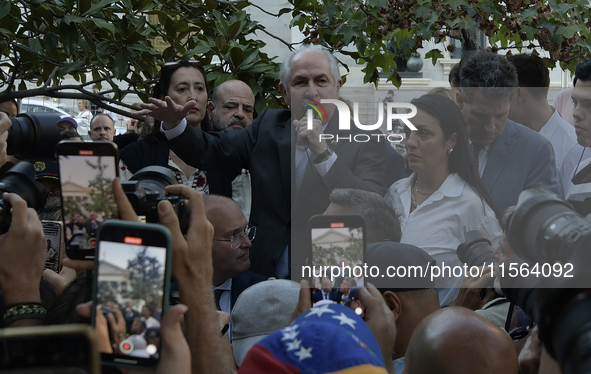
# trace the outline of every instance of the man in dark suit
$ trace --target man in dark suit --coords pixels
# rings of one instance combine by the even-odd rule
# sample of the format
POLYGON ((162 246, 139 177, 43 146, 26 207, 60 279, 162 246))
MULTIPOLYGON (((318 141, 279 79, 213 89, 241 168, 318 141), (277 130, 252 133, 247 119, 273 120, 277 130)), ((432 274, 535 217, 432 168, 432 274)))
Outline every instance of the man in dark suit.
POLYGON ((550 142, 538 133, 522 125, 508 119, 511 100, 516 91, 518 83, 516 69, 505 57, 490 53, 480 53, 463 62, 460 72, 460 91, 455 94, 464 118, 481 178, 500 210, 503 211, 510 206, 516 205, 519 193, 526 189, 535 188, 543 188, 559 195, 560 190, 553 148, 550 142))
POLYGON ((254 284, 269 278, 249 271, 250 265, 250 252, 251 242, 256 236, 256 227, 248 227, 246 219, 239 205, 231 199, 223 196, 211 195, 204 195, 204 203, 206 216, 214 228, 214 235, 212 247, 213 281, 215 301, 219 310, 230 313, 237 298, 244 290, 254 284))
POLYGON ((312 298, 312 302, 315 303, 322 300, 331 300, 339 303, 339 296, 337 291, 332 288, 332 284, 331 280, 327 278, 323 278, 321 282, 321 288, 313 293, 312 298))
POLYGON ((190 101, 183 106, 175 104, 169 97, 164 101, 152 99, 139 114, 149 114, 163 121, 161 138, 166 138, 172 150, 188 164, 207 170, 238 166, 250 170, 252 185, 252 205, 250 224, 259 228, 251 259, 253 272, 283 278, 289 275, 288 261, 291 248, 293 278, 300 277, 301 269, 297 270, 305 257, 306 239, 310 241, 306 223, 312 215, 322 213, 329 204, 328 197, 333 188, 344 187, 368 190, 384 195, 384 158, 385 148, 377 136, 369 136, 378 133, 358 130, 353 124, 350 131, 339 125, 339 116, 335 105, 323 104, 326 114, 319 119, 313 119, 310 130, 302 107, 312 100, 319 102, 323 99, 338 100, 342 83, 336 60, 330 53, 316 46, 310 46, 293 53, 282 66, 280 88, 291 110, 264 110, 251 125, 241 130, 206 134, 187 125, 183 118, 194 103, 190 101), (362 134, 361 142, 354 141, 357 134, 362 134), (328 142, 321 135, 329 135, 333 136, 328 142))

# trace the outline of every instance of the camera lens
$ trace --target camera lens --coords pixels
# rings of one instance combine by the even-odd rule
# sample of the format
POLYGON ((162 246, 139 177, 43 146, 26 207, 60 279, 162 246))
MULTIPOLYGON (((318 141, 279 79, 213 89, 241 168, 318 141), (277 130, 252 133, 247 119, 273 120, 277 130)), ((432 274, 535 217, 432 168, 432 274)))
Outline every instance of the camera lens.
POLYGON ((558 260, 564 260, 568 258, 579 241, 583 239, 586 235, 591 234, 591 223, 584 219, 581 215, 574 211, 568 203, 547 191, 539 189, 531 189, 522 192, 519 197, 518 204, 510 219, 506 232, 509 243, 518 255, 531 262, 548 262, 552 263, 558 260))
POLYGON ((35 172, 33 164, 25 162, 17 164, 8 171, 0 181, 0 234, 7 232, 10 226, 11 220, 11 207, 9 203, 1 198, 3 192, 15 193, 27 202, 28 207, 32 208, 39 212, 44 206, 46 202, 47 196, 45 188, 39 182, 35 181, 35 172))
POLYGON ((457 255, 461 262, 470 266, 480 266, 497 263, 493 255, 493 250, 491 246, 491 243, 481 231, 477 230, 473 230, 466 233, 465 238, 465 242, 458 246, 457 251, 457 255))
POLYGON ((15 117, 11 117, 12 125, 8 130, 7 153, 14 156, 19 160, 34 161, 46 161, 55 160, 56 145, 61 139, 61 135, 57 124, 60 118, 58 115, 52 113, 32 114, 23 113, 15 117))

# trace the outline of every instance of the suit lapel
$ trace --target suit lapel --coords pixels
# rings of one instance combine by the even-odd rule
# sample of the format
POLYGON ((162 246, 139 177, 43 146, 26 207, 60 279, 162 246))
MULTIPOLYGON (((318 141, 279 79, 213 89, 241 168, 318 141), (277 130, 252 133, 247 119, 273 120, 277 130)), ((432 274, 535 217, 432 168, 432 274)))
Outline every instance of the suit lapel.
POLYGON ((294 154, 295 144, 292 140, 292 132, 291 119, 290 119, 280 124, 276 127, 276 134, 280 165, 282 185, 285 194, 289 196, 292 190, 293 168, 292 155, 294 154))
POLYGON ((251 279, 252 278, 248 271, 247 271, 232 279, 231 296, 231 309, 233 309, 235 303, 240 294, 247 288, 249 287, 251 279))
POLYGON ((508 120, 504 130, 500 137, 494 142, 491 145, 482 179, 483 182, 489 191, 491 191, 506 165, 508 161, 512 151, 516 144, 517 140, 515 139, 516 131, 513 121, 508 120))

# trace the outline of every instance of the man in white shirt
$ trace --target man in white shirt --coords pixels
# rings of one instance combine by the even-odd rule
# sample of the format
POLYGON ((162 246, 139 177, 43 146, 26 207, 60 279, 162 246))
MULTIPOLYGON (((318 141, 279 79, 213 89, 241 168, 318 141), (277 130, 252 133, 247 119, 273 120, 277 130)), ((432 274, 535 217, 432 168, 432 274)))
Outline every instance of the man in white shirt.
MULTIPOLYGON (((587 147, 591 146, 591 60, 577 65, 575 71, 576 84, 572 94, 572 99, 575 106, 573 113, 575 121, 575 130, 577 138, 577 142, 583 147, 587 147)), ((571 195, 577 193, 591 192, 591 183, 582 183, 584 184, 573 185, 567 190, 565 194, 567 198, 571 195)), ((591 163, 591 154, 587 148, 585 153, 582 158, 584 160, 574 165, 570 173, 574 174, 579 172, 591 163)))
POLYGON ((572 176, 564 172, 563 168, 577 163, 583 151, 583 147, 578 146, 574 127, 564 120, 556 109, 548 104, 547 98, 550 82, 549 70, 542 58, 538 56, 525 54, 517 54, 507 58, 517 69, 519 85, 511 103, 509 118, 514 121, 524 125, 537 132, 551 142, 555 155, 556 167, 560 178, 561 192, 560 196, 564 197, 564 190, 569 187, 572 176))

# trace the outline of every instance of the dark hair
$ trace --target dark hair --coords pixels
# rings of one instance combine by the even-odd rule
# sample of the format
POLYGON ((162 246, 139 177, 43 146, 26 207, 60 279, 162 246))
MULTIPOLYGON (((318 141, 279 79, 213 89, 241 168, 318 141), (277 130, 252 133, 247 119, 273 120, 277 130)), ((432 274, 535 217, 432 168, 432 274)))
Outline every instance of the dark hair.
POLYGON ((450 84, 450 86, 452 85, 452 81, 457 81, 459 85, 460 80, 460 76, 461 62, 456 64, 450 69, 448 80, 450 84))
POLYGON ((462 61, 462 65, 460 71, 460 91, 465 102, 471 102, 474 94, 478 92, 487 98, 497 99, 507 97, 511 100, 518 86, 517 73, 515 66, 508 61, 505 57, 492 53, 485 53, 481 52, 476 54, 466 61, 462 61))
POLYGON ((576 85, 576 81, 579 80, 586 81, 590 81, 591 79, 591 60, 583 62, 582 62, 576 65, 575 72, 575 76, 574 80, 573 85, 576 85))
POLYGON ((78 132, 76 131, 78 130, 69 130, 61 132, 61 139, 68 139, 75 138, 77 137, 82 139, 82 138, 78 132))
POLYGON ((374 192, 356 189, 344 188, 333 190, 329 197, 330 202, 352 210, 357 214, 363 217, 366 223, 366 236, 367 244, 388 240, 400 242, 401 236, 401 228, 397 213, 393 209, 382 196, 374 192))
POLYGON ((446 97, 439 95, 429 95, 427 94, 411 101, 413 105, 437 119, 442 130, 445 140, 449 140, 454 133, 458 134, 456 144, 448 158, 448 167, 451 173, 455 172, 471 186, 485 203, 494 211, 498 220, 501 216, 499 210, 481 179, 478 172, 475 159, 470 147, 466 128, 462 113, 459 108, 453 101, 446 97))
MULTIPOLYGON (((162 67, 159 73, 160 78, 153 88, 152 95, 153 98, 161 99, 161 96, 166 96, 168 93, 173 74, 180 68, 185 67, 191 67, 197 69, 202 75, 204 79, 206 91, 209 96, 209 87, 207 79, 207 75, 203 67, 195 61, 183 58, 175 64, 166 65, 162 67)), ((160 127, 161 121, 156 120, 149 138, 155 142, 154 134, 160 131, 160 127)), ((206 129, 210 127, 207 112, 201 122, 201 128, 206 129)))
POLYGON ((507 57, 507 58, 515 67, 517 71, 519 87, 525 88, 536 87, 535 89, 527 89, 535 99, 546 99, 550 83, 550 76, 548 67, 542 58, 538 56, 523 53, 507 57))
POLYGON ((89 320, 80 316, 77 312, 76 306, 85 301, 85 294, 87 285, 86 272, 83 272, 64 289, 62 293, 48 309, 43 322, 44 325, 51 325, 77 323, 88 323, 89 320))

